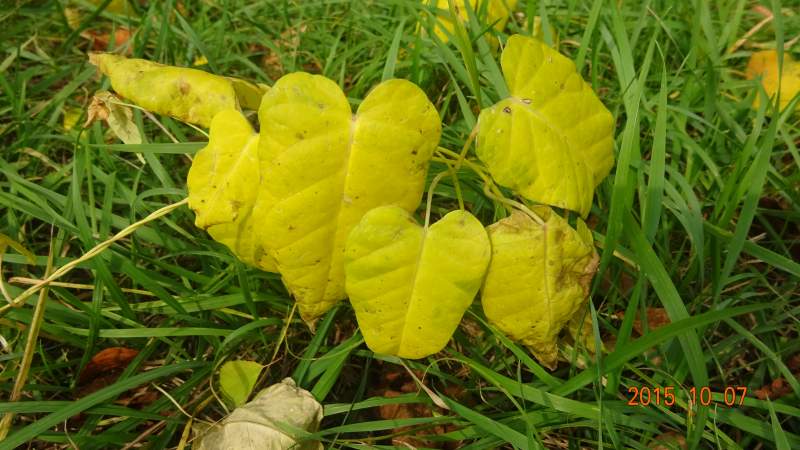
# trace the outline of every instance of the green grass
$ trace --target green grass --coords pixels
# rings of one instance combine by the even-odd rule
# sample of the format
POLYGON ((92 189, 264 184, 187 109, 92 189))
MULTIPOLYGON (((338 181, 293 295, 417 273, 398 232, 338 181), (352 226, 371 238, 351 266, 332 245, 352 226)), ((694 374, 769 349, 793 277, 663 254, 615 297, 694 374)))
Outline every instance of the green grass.
MULTIPOLYGON (((425 445, 471 448, 648 448, 661 433, 677 432, 694 448, 800 448, 800 388, 788 360, 800 352, 800 151, 800 115, 750 108, 759 89, 741 76, 754 43, 786 43, 800 33, 800 13, 786 1, 785 11, 733 53, 727 50, 762 18, 746 0, 615 2, 560 1, 521 1, 500 42, 512 33, 532 34, 533 16, 539 15, 547 40, 555 29, 560 51, 571 57, 617 119, 614 172, 598 187, 590 219, 603 258, 592 291, 593 321, 608 350, 593 362, 582 348, 552 372, 538 365, 528 352, 487 324, 477 300, 445 350, 425 360, 405 361, 368 351, 346 301, 322 318, 313 334, 298 318, 278 276, 247 267, 193 225, 194 214, 185 206, 143 227, 59 280, 88 287, 52 285, 41 299, 38 294, 0 316, 0 400, 8 400, 25 355, 33 359, 19 402, 0 402, 0 413, 17 413, 2 450, 29 442, 31 447, 72 446, 82 449, 119 448, 137 439, 149 448, 176 448, 188 419, 175 405, 203 420, 218 420, 226 414, 209 387, 222 360, 247 359, 268 364, 258 388, 291 376, 325 405, 325 418, 318 436, 331 448, 391 447, 392 437, 433 429, 425 445), (428 417, 381 419, 377 407, 395 404, 434 404, 424 391, 384 397, 378 386, 403 364, 425 373, 425 383, 449 406, 428 417), (76 391, 78 375, 94 353, 116 345, 141 351, 118 380, 82 398, 76 391), (627 406, 629 386, 676 387, 675 406, 627 406), (112 402, 131 388, 154 384, 171 393, 138 410, 112 402), (672 323, 639 336, 632 329, 635 315, 652 307, 666 309, 672 323), (783 376, 791 391, 779 400, 758 400, 752 392, 783 376), (715 404, 688 410, 687 389, 710 386, 715 404), (749 394, 742 406, 725 407, 722 394, 727 386, 748 386, 749 394), (38 340, 26 346, 31 325, 40 328, 38 340)), ((170 118, 158 118, 178 144, 147 118, 135 113, 146 142, 130 147, 104 136, 104 125, 63 130, 64 112, 85 110, 94 91, 109 88, 86 62, 87 41, 68 27, 61 1, 18 2, 2 7, 0 19, 0 232, 23 244, 35 257, 34 263, 12 248, 2 257, 4 286, 12 297, 28 288, 10 277, 38 278, 73 260, 132 223, 184 197, 189 156, 203 146, 206 136, 170 118)), ((185 67, 204 55, 208 70, 272 84, 281 74, 299 70, 322 73, 341 85, 354 105, 380 80, 399 76, 420 84, 440 111, 444 126, 441 146, 458 152, 474 125, 478 111, 500 99, 506 91, 486 28, 475 16, 448 45, 415 33, 422 10, 414 0, 179 2, 142 2, 135 17, 96 12, 83 2, 82 27, 136 27, 133 55, 185 67)), ((487 224, 499 217, 503 208, 484 195, 482 180, 465 167, 458 173, 466 207, 487 224)), ((432 214, 437 217, 459 206, 450 176, 438 184, 432 214)), ((428 180, 447 167, 434 162, 428 180)), ((777 12, 777 0, 765 6, 777 12)))

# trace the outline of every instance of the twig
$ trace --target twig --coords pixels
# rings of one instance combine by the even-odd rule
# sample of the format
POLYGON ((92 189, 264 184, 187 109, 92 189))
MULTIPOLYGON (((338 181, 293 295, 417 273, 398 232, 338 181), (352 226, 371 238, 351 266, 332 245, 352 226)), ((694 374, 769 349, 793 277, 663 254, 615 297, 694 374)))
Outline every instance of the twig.
POLYGON ((21 306, 26 299, 41 289, 69 272, 82 263, 93 258, 109 247, 114 243, 128 236, 144 225, 157 219, 188 203, 188 198, 175 203, 165 206, 147 216, 143 219, 130 225, 122 230, 111 238, 97 245, 80 257, 66 264, 16 297, 11 303, 0 308, 0 318, 11 308, 21 306))

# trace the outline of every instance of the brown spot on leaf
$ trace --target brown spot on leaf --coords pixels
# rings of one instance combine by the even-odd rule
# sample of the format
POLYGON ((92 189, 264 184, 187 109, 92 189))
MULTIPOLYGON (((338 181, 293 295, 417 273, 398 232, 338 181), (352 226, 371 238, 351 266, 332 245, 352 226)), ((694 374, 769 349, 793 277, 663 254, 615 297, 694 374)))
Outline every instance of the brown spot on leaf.
POLYGON ((507 106, 503 108, 503 112, 507 114, 511 114, 512 110, 509 106, 507 106))

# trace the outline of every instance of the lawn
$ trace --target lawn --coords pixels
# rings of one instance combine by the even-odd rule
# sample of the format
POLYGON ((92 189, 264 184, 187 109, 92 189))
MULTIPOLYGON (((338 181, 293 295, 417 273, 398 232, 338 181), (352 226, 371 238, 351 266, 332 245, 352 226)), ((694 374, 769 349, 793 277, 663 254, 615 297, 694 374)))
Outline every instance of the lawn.
MULTIPOLYGON (((325 407, 320 429, 304 436, 329 448, 657 448, 800 449, 800 132, 799 95, 780 112, 745 71, 752 53, 775 48, 788 66, 800 35, 800 9, 789 1, 518 1, 504 27, 487 22, 485 9, 472 13, 445 43, 432 30, 434 9, 412 0, 118 1, 4 0, 0 13, 0 282, 0 448, 192 448, 199 427, 225 419, 233 407, 221 392, 220 369, 226 361, 247 360, 263 365, 253 393, 290 377, 325 407), (614 169, 596 188, 587 221, 600 262, 589 290, 590 339, 562 342, 554 371, 488 321, 478 294, 443 350, 419 360, 370 351, 348 300, 340 302, 308 327, 279 275, 248 266, 195 225, 195 212, 186 206, 188 168, 209 139, 205 129, 135 108, 130 123, 142 143, 125 145, 103 120, 86 123, 94 93, 112 87, 87 60, 89 51, 106 51, 273 85, 284 75, 299 71, 324 75, 340 86, 354 110, 381 80, 404 78, 421 87, 441 117, 442 135, 427 172, 426 193, 414 216, 420 224, 439 220, 450 211, 465 209, 489 226, 523 201, 513 190, 490 185, 471 134, 480 112, 508 95, 499 66, 500 53, 512 34, 535 35, 570 59, 614 118, 614 169), (452 164, 462 148, 467 151, 464 163, 452 164), (65 267, 53 282, 38 283, 65 267)), ((579 214, 563 212, 576 227, 579 214)))

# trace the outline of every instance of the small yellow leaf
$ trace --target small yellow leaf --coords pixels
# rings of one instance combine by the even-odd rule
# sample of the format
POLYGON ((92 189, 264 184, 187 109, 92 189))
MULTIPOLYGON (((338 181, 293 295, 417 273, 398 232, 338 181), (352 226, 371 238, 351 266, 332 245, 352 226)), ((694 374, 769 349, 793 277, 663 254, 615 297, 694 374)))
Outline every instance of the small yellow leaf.
POLYGON ((572 319, 584 304, 590 282, 596 270, 598 258, 592 246, 586 243, 581 237, 563 218, 551 212, 542 226, 526 214, 516 211, 512 215, 487 228, 492 245, 492 258, 482 290, 482 302, 484 311, 489 321, 512 338, 528 346, 540 362, 550 368, 554 368, 557 360, 557 339, 564 326, 572 319))
POLYGON ((353 230, 348 238, 345 257, 346 287, 360 327, 369 348, 376 352, 408 358, 422 358, 440 351, 447 343, 480 287, 491 253, 489 239, 481 223, 467 211, 452 211, 427 230, 417 224, 408 212, 398 207, 387 206, 370 210, 353 230))
POLYGON ((135 104, 149 111, 174 117, 182 121, 208 127, 216 113, 225 110, 238 108, 237 98, 232 84, 224 77, 214 75, 200 70, 167 66, 141 59, 131 59, 116 55, 103 53, 89 54, 90 62, 98 67, 111 81, 111 85, 118 94, 135 104))
POLYGON ((253 210, 259 196, 266 195, 262 181, 258 151, 259 137, 242 113, 236 110, 228 110, 218 113, 211 123, 208 145, 197 153, 188 174, 187 183, 189 207, 196 213, 195 225, 208 231, 215 240, 224 244, 242 261, 266 271, 276 272, 275 264, 266 252, 267 238, 254 216, 253 210))
POLYGON ((82 114, 82 110, 79 108, 65 106, 62 111, 63 117, 62 125, 65 131, 69 131, 73 129, 76 125, 82 114))
POLYGON ((231 77, 226 77, 232 84, 236 93, 240 106, 245 109, 258 110, 262 99, 265 93, 270 89, 268 85, 260 83, 253 83, 239 78, 231 77))
POLYGON ((229 361, 223 364, 220 370, 219 377, 220 387, 222 392, 235 407, 239 407, 245 403, 250 395, 254 387, 263 368, 262 364, 252 361, 238 360, 236 361, 229 361))
POLYGON ((367 211, 382 205, 397 205, 408 211, 414 211, 419 205, 424 187, 429 160, 439 141, 442 128, 438 112, 421 89, 409 81, 396 79, 382 82, 368 94, 354 115, 344 94, 334 82, 325 77, 299 72, 283 76, 264 96, 259 110, 260 134, 259 152, 262 163, 262 188, 270 195, 260 196, 255 208, 260 231, 270 239, 270 251, 288 289, 296 300, 302 317, 308 322, 313 321, 345 297, 343 257, 346 237, 367 211))
MULTIPOLYGON (((784 52, 783 63, 783 71, 778 71, 778 56, 776 50, 764 50, 752 54, 746 70, 746 77, 751 80, 761 77, 761 83, 768 96, 773 99, 780 90, 780 110, 783 111, 794 97, 800 92, 800 62, 794 60, 789 53, 784 52), (779 87, 779 73, 782 74, 779 87)), ((760 104, 760 95, 756 95, 753 107, 758 108, 760 104)))
POLYGON ((511 96, 480 112, 477 142, 477 156, 487 165, 492 176, 499 184, 515 190, 529 200, 576 211, 585 217, 591 206, 594 189, 610 171, 613 164, 613 117, 578 73, 572 61, 536 39, 515 35, 510 38, 501 58, 501 63, 511 96))

